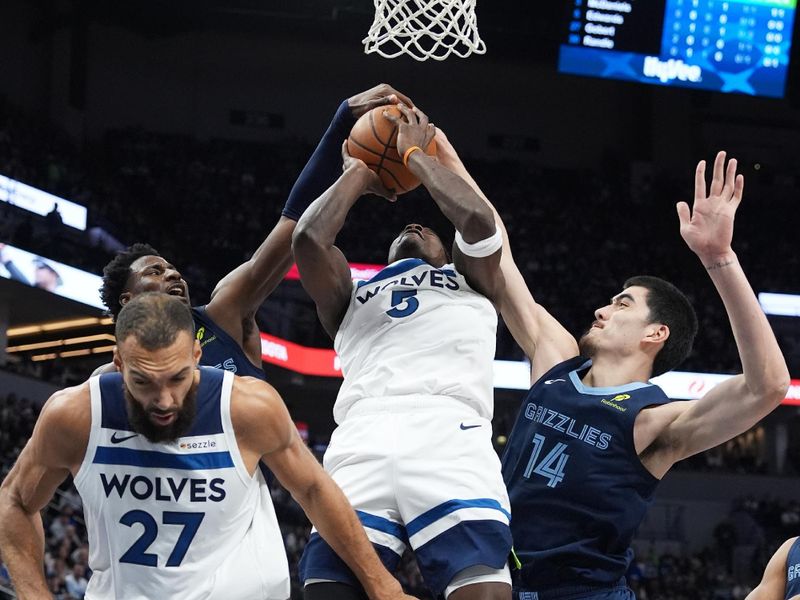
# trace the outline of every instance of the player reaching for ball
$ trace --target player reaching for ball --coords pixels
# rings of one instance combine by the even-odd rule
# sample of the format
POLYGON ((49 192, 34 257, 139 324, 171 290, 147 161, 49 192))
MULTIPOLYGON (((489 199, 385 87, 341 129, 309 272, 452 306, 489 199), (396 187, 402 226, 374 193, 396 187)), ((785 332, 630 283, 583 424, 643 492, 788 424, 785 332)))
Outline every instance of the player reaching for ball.
MULTIPOLYGON (((466 182, 420 150, 434 137, 435 129, 420 110, 398 105, 402 118, 396 119, 398 151, 457 230, 452 263, 439 236, 422 225, 408 224, 390 245, 387 267, 368 281, 352 282, 347 260, 334 243, 352 206, 369 191, 391 197, 374 172, 344 151, 344 171, 338 181, 307 209, 294 231, 293 248, 303 285, 316 302, 318 314, 341 359, 344 381, 333 409, 337 425, 323 464, 348 497, 387 568, 392 572, 408 544, 414 551, 423 577, 433 593, 454 600, 498 600, 511 598, 510 578, 506 563, 511 545, 508 502, 497 456, 492 447, 493 377, 497 315, 492 302, 502 285, 499 268, 502 239, 489 208, 466 182)), ((313 532, 299 567, 307 600, 351 600, 364 598, 355 578, 320 537, 313 532)))
MULTIPOLYGON (((542 307, 535 302, 515 264, 505 234, 501 267, 506 285, 498 301, 508 329, 532 361, 532 387, 524 401, 503 457, 503 471, 515 517, 512 523, 515 551, 521 561, 514 580, 514 599, 553 598, 623 600, 635 597, 623 578, 633 555, 630 543, 651 502, 660 479, 678 461, 726 441, 750 428, 783 401, 789 382, 788 370, 775 338, 731 246, 735 213, 741 200, 744 182, 733 158, 725 168, 725 152, 717 154, 709 193, 706 189, 704 160, 696 166, 694 207, 678 203, 681 236, 703 264, 722 299, 732 327, 744 372, 719 384, 697 401, 672 401, 648 379, 678 366, 690 352, 697 326, 695 314, 687 298, 670 283, 654 277, 632 277, 607 305, 597 309, 590 330, 577 341, 542 307)), ((440 161, 478 189, 449 143, 439 138, 440 161)), ((505 231, 498 215, 498 228, 505 231)))
MULTIPOLYGON (((255 315, 262 303, 283 279, 292 263, 291 237, 298 219, 308 205, 336 179, 341 162, 339 149, 342 137, 347 135, 356 120, 376 107, 383 107, 408 99, 385 83, 354 95, 341 103, 330 125, 291 190, 279 220, 250 259, 230 272, 217 283, 208 304, 191 308, 196 326, 196 334, 203 350, 201 364, 225 369, 238 374, 266 379, 261 367, 261 343, 255 315)), ((188 284, 173 265, 148 244, 136 244, 120 253, 105 267, 101 297, 114 319, 125 304, 140 293, 158 291, 176 295, 190 306, 188 284)), ((95 374, 115 371, 114 365, 110 363, 96 370, 95 374)))

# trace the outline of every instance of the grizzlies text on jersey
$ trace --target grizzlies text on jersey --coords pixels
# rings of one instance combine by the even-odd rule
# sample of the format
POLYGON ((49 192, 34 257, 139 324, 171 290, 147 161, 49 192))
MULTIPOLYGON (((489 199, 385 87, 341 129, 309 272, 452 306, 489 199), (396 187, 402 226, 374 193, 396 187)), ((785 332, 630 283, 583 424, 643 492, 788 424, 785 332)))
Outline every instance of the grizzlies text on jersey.
POLYGON ((661 389, 652 384, 637 382, 613 388, 595 388, 583 385, 579 373, 590 367, 591 362, 579 356, 555 366, 535 383, 524 400, 503 458, 503 476, 508 489, 514 517, 511 524, 515 549, 523 565, 521 575, 522 588, 536 591, 569 585, 614 586, 624 576, 633 554, 630 543, 650 504, 659 481, 642 464, 634 448, 633 431, 636 416, 644 408, 669 402, 661 389))
POLYGON ((252 599, 285 599, 289 593, 288 565, 269 490, 259 469, 251 477, 241 457, 231 422, 230 401, 234 375, 218 369, 201 366, 196 398, 196 418, 189 432, 174 442, 152 443, 133 430, 128 420, 121 375, 116 373, 90 378, 91 430, 85 457, 74 480, 83 502, 90 549, 89 565, 93 572, 85 598, 92 600, 108 599, 145 600, 174 598, 183 600, 252 599))

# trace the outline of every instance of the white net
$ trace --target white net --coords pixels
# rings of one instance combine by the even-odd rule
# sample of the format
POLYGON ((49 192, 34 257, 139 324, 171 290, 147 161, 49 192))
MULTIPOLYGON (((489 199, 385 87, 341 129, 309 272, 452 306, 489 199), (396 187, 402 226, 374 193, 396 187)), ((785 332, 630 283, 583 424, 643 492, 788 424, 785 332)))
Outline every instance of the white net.
POLYGON ((374 0, 376 12, 374 21, 363 41, 366 53, 376 53, 386 58, 394 58, 406 53, 420 62, 428 59, 443 60, 452 54, 464 58, 473 53, 482 54, 487 50, 479 35, 475 10, 476 0, 374 0))

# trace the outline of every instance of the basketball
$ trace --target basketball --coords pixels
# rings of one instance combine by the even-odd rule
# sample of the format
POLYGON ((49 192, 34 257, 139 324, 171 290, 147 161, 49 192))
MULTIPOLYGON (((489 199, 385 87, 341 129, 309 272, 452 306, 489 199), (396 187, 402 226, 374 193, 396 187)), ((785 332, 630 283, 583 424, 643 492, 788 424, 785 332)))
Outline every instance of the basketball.
MULTIPOLYGON (((385 187, 399 195, 414 189, 420 184, 419 179, 405 167, 397 149, 397 125, 384 116, 384 112, 403 118, 400 110, 393 106, 380 106, 362 115, 353 127, 347 141, 347 150, 350 155, 365 162, 370 169, 377 173, 385 187)), ((432 139, 425 151, 428 155, 436 155, 436 142, 432 139)))

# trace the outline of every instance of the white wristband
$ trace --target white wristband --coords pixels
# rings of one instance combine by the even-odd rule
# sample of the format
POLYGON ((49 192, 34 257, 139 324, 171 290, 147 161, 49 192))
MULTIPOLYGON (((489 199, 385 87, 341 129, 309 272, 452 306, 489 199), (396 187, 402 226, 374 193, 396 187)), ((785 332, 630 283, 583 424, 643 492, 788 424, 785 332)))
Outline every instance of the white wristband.
POLYGON ((491 236, 483 240, 471 244, 464 241, 460 233, 456 230, 455 237, 455 242, 457 246, 464 255, 476 258, 483 258, 493 254, 502 248, 503 240, 501 231, 498 227, 495 233, 491 236))

